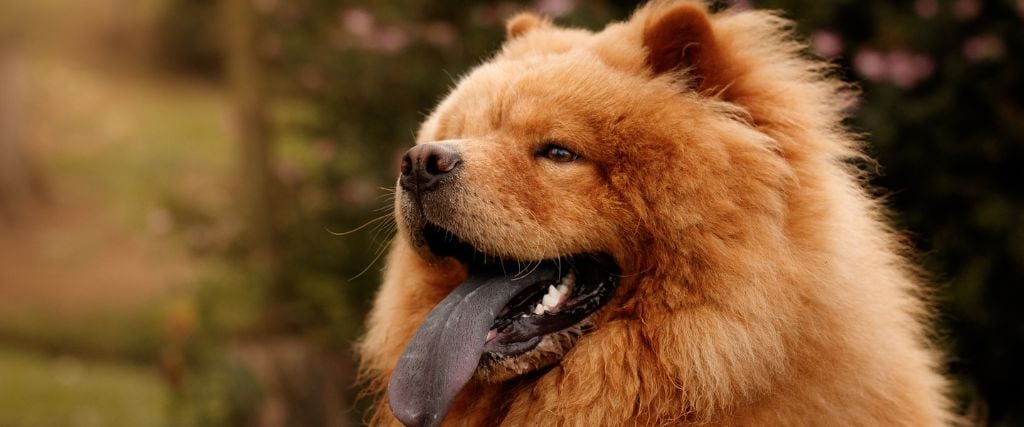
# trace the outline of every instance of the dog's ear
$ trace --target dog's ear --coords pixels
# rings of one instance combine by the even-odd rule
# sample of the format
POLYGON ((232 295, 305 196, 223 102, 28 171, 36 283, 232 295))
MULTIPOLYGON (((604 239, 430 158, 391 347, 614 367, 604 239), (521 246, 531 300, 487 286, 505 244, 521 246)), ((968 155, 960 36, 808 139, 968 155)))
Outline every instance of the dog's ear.
POLYGON ((512 40, 522 35, 535 28, 546 25, 546 21, 534 14, 529 12, 520 12, 508 20, 506 24, 506 40, 512 40))
POLYGON ((702 91, 724 88, 728 83, 724 61, 716 39, 710 18, 705 8, 699 4, 686 3, 664 10, 656 11, 648 18, 643 31, 643 44, 647 51, 646 63, 655 74, 684 69, 690 71, 695 88, 702 91))

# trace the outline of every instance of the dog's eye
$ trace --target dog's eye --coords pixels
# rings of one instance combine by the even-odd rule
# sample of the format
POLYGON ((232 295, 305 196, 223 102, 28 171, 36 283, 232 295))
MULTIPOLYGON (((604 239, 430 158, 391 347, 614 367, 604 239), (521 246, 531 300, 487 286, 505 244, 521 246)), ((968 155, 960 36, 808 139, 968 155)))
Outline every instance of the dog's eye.
POLYGON ((575 153, 565 148, 554 145, 548 145, 540 150, 539 155, 547 158, 555 162, 564 163, 572 162, 578 160, 579 156, 575 153))

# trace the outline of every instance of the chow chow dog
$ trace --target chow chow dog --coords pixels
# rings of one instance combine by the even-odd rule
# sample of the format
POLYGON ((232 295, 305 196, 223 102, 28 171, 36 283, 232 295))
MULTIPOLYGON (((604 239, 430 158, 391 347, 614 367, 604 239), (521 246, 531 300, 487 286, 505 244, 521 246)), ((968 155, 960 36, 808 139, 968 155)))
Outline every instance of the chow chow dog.
POLYGON ((703 3, 661 0, 639 8, 628 21, 611 24, 599 32, 559 27, 533 14, 512 17, 501 52, 464 76, 422 124, 415 146, 402 157, 395 206, 398 228, 380 290, 359 347, 369 391, 381 396, 374 422, 412 426, 568 425, 596 426, 704 424, 725 425, 938 425, 953 421, 938 353, 929 342, 921 283, 878 204, 865 189, 856 164, 864 164, 857 140, 840 125, 855 96, 789 34, 790 23, 767 11, 727 11, 711 14, 703 3))

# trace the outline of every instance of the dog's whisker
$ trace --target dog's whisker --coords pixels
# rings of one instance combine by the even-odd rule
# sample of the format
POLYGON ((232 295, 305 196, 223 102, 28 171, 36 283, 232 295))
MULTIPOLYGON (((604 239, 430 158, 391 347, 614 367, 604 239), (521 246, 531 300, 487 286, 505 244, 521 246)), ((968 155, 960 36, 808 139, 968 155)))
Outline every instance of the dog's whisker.
MULTIPOLYGON (((350 281, 356 280, 370 270, 380 259, 386 251, 388 244, 381 244, 377 250, 374 257, 368 265, 361 271, 356 275, 348 279, 350 281)), ((390 244, 390 238, 388 242, 390 244)))
POLYGON ((368 221, 361 225, 353 229, 343 232, 337 232, 333 231, 328 228, 325 228, 327 232, 335 236, 345 236, 359 231, 374 223, 388 218, 391 215, 382 215, 368 221))

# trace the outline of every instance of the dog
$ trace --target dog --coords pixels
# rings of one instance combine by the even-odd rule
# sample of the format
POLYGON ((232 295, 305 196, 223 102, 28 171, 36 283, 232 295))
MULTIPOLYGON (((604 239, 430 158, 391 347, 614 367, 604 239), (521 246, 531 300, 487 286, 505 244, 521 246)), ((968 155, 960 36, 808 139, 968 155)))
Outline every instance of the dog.
POLYGON ((497 54, 465 75, 422 124, 414 147, 402 157, 394 210, 398 228, 364 339, 360 340, 361 372, 370 393, 379 396, 373 423, 415 426, 563 425, 572 426, 673 425, 941 425, 955 421, 940 358, 926 326, 930 313, 923 282, 880 205, 866 189, 855 162, 867 159, 841 123, 857 95, 791 35, 791 23, 765 10, 710 12, 702 2, 657 0, 638 9, 626 22, 612 23, 599 32, 561 27, 526 12, 508 20, 506 40, 497 54))

